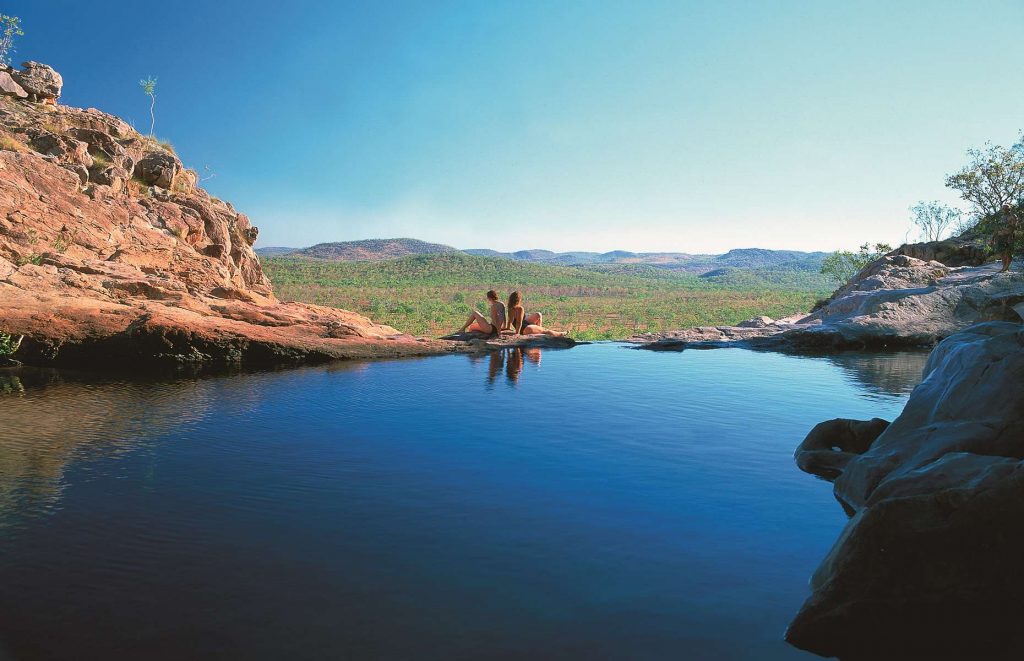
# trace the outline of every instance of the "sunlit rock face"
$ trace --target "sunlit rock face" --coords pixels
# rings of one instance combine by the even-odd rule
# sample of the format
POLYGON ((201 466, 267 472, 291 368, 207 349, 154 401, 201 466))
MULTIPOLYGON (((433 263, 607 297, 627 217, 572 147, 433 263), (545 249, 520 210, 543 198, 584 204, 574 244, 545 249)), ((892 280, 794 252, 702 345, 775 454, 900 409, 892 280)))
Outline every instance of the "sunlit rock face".
POLYGON ((259 233, 245 214, 199 188, 197 174, 184 166, 171 147, 141 134, 117 117, 92 109, 85 110, 56 105, 61 79, 49 67, 27 62, 25 72, 3 73, 13 81, 0 97, 0 333, 25 337, 15 358, 33 363, 137 366, 146 363, 280 363, 338 358, 426 354, 452 350, 450 343, 422 341, 348 311, 276 300, 252 247, 259 233))
POLYGON ((812 578, 813 593, 790 625, 787 641, 819 654, 849 659, 892 658, 1019 658, 1018 630, 1024 614, 1024 573, 1020 560, 1024 551, 1024 329, 1019 323, 992 322, 979 325, 946 339, 932 352, 925 369, 925 380, 915 389, 902 414, 892 424, 833 421, 833 428, 816 428, 802 449, 823 452, 834 446, 835 462, 816 457, 816 465, 835 471, 835 494, 853 517, 812 578), (866 448, 850 439, 865 441, 881 430, 866 448))

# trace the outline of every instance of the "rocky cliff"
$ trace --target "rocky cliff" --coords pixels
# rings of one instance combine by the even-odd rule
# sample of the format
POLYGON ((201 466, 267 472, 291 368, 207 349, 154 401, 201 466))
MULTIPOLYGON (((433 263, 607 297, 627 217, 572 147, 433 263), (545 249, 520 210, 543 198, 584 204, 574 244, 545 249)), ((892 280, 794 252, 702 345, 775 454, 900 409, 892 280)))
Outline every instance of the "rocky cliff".
POLYGON ((799 466, 834 481, 835 496, 853 517, 812 578, 812 594, 789 627, 786 638, 797 646, 820 654, 848 659, 925 658, 1020 659, 1019 627, 1024 618, 1024 567, 1024 328, 1020 323, 990 321, 943 340, 929 356, 923 381, 914 391, 901 415, 894 422, 834 420, 817 426, 796 452, 799 466))
POLYGON ((201 189, 195 172, 186 168, 170 147, 139 133, 121 119, 97 110, 71 108, 57 104, 63 80, 47 66, 28 61, 22 70, 0 69, 0 333, 24 338, 14 358, 31 363, 107 365, 234 363, 266 363, 434 353, 458 349, 457 344, 417 339, 348 311, 276 300, 252 247, 259 232, 244 214, 201 189))

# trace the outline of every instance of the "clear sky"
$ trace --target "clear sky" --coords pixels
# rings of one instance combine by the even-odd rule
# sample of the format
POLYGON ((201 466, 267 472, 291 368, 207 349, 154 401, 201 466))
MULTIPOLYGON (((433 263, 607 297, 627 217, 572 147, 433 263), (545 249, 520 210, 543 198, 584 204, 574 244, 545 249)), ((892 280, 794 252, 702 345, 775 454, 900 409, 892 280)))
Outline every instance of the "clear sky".
POLYGON ((909 229, 907 208, 919 199, 956 200, 943 187, 944 175, 962 165, 965 149, 985 142, 1011 143, 1024 125, 1024 2, 699 1, 497 1, 453 2, 202 0, 131 4, 74 0, 23 0, 0 3, 0 12, 22 16, 25 32, 14 58, 48 62, 65 76, 63 104, 103 108, 148 129, 147 101, 136 82, 149 74, 158 77, 156 135, 172 141, 187 164, 216 173, 204 186, 248 214, 261 229, 259 245, 303 246, 322 241, 409 236, 465 248, 717 252, 740 246, 832 251, 878 240, 900 243, 909 229))

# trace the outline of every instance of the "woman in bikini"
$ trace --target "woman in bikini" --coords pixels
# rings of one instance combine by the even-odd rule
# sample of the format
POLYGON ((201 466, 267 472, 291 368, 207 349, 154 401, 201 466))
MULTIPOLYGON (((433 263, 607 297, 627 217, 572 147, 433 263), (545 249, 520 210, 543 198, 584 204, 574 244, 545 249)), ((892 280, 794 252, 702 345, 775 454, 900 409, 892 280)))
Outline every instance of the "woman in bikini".
POLYGON ((541 313, 538 312, 527 314, 522 304, 523 298, 517 290, 510 295, 508 302, 508 325, 506 329, 517 335, 524 335, 543 334, 555 337, 564 337, 566 333, 556 331, 544 328, 542 324, 543 319, 541 313))
POLYGON ((505 305, 499 300, 499 294, 494 290, 489 290, 487 295, 490 311, 490 321, 478 311, 474 309, 466 322, 459 332, 476 332, 488 335, 494 335, 507 326, 505 305))

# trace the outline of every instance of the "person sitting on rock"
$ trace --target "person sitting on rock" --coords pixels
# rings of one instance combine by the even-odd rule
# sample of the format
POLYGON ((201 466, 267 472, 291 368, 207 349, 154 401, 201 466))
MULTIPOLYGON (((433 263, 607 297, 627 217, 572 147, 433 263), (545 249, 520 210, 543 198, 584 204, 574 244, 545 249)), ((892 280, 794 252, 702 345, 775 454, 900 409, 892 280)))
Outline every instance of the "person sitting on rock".
POLYGON ((474 308, 467 321, 459 332, 475 332, 490 335, 498 333, 501 329, 506 327, 506 312, 504 304, 499 299, 499 295, 495 290, 491 290, 486 293, 490 310, 490 321, 474 308))
POLYGON ((997 255, 1001 260, 1003 265, 1001 272, 1009 272, 1017 242, 1018 219, 1016 210, 1008 204, 1003 204, 1001 214, 1003 225, 993 233, 992 244, 997 255))
POLYGON ((513 335, 528 335, 543 334, 555 337, 565 337, 565 333, 547 329, 542 326, 542 316, 539 312, 527 314, 522 304, 523 298, 517 290, 510 294, 508 302, 509 320, 505 330, 511 331, 513 335))

